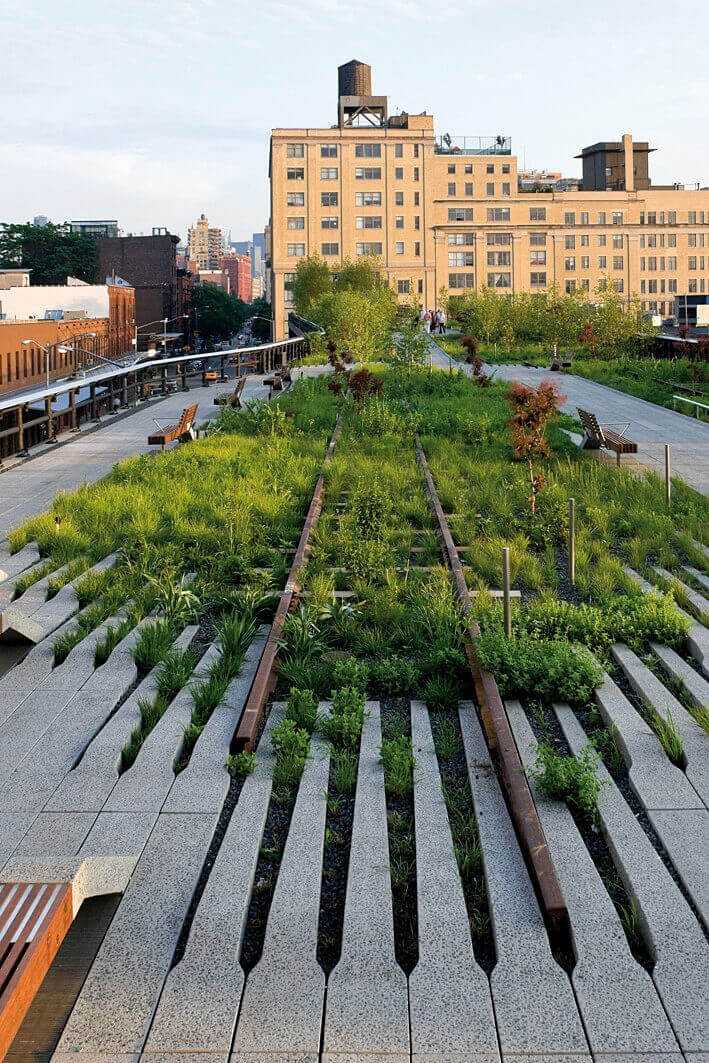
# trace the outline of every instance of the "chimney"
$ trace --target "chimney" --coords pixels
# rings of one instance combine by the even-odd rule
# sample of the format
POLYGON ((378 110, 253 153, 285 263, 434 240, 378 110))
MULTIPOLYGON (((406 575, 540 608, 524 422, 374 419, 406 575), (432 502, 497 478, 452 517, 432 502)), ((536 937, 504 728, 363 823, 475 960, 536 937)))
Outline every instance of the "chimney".
POLYGON ((634 174, 634 154, 632 136, 629 132, 622 136, 624 159, 625 191, 633 192, 635 187, 634 174))

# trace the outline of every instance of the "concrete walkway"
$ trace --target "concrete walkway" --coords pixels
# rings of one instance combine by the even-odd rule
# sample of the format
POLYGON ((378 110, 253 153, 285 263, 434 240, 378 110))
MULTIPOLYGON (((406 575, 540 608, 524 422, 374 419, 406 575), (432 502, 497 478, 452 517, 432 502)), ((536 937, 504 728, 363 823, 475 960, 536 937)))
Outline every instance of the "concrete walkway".
MULTIPOLYGON (((625 426, 629 424, 627 436, 638 444, 637 463, 653 469, 664 477, 664 443, 671 444, 672 472, 705 496, 709 493, 709 425, 668 409, 575 375, 522 366, 505 364, 485 367, 498 380, 517 380, 536 388, 543 380, 551 380, 566 398, 563 409, 575 417, 577 405, 594 413, 602 424, 625 426)), ((448 355, 433 341, 433 364, 447 369, 449 365, 448 355)), ((453 362, 469 373, 471 367, 453 362)), ((631 463, 633 459, 625 456, 622 463, 631 463)))
MULTIPOLYGON (((35 446, 31 460, 22 461, 0 473, 0 541, 14 528, 30 517, 49 508, 57 492, 73 490, 88 482, 96 481, 109 473, 115 463, 131 455, 157 449, 147 447, 147 436, 156 429, 155 420, 167 424, 176 422, 185 406, 195 402, 199 402, 198 423, 204 422, 217 414, 219 409, 214 403, 215 395, 233 390, 234 383, 231 379, 228 384, 221 384, 207 388, 197 387, 186 393, 180 391, 157 402, 141 405, 132 414, 107 417, 99 428, 74 435, 67 433, 60 437, 60 446, 35 446)), ((269 394, 260 375, 248 376, 244 394, 244 399, 265 398, 269 394)))

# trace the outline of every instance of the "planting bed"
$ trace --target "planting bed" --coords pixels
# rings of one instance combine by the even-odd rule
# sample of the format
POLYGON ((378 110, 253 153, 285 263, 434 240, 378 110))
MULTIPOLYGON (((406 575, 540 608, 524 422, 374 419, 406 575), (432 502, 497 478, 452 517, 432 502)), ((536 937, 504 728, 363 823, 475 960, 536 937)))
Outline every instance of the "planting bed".
POLYGON ((0 605, 16 639, 35 616, 36 645, 0 681, 0 880, 73 881, 74 907, 95 894, 123 894, 53 1054, 55 1059, 137 1058, 471 1060, 529 1057, 690 1059, 707 1050, 709 765, 706 637, 707 503, 678 484, 669 514, 659 481, 631 476, 576 455, 553 426, 551 456, 535 461, 535 513, 526 463, 513 462, 503 389, 428 371, 381 370, 330 390, 324 380, 299 384, 274 404, 221 415, 209 437, 162 456, 123 462, 105 482, 58 499, 54 511, 15 531, 1 560, 0 605), (473 662, 497 683, 536 809, 536 827, 569 920, 560 934, 506 784, 507 772, 482 725, 468 651, 472 638, 473 662), (513 639, 505 638, 500 600, 502 545, 512 547, 513 639), (577 499, 576 581, 565 574, 568 495, 577 499), (254 712, 247 742, 237 729, 263 680, 263 711, 254 712), (277 641, 267 642, 279 603, 290 605, 277 641), (432 477, 424 480, 417 437, 432 477), (439 520, 452 536, 444 551, 439 520))

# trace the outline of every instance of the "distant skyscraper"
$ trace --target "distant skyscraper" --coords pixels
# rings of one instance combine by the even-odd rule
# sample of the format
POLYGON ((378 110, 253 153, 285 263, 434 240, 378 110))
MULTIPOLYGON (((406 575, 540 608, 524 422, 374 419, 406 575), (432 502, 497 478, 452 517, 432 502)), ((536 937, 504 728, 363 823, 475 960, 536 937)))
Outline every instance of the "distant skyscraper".
POLYGON ((195 262, 200 270, 204 269, 210 270, 219 268, 218 263, 223 251, 223 237, 222 230, 218 228, 210 228, 208 220, 205 214, 201 214, 195 224, 188 229, 188 257, 195 262))
POLYGON ((265 233, 253 233, 252 270, 253 277, 263 277, 265 272, 265 233))
POLYGON ((46 227, 49 223, 49 217, 42 215, 36 215, 33 219, 32 226, 39 227, 46 227))

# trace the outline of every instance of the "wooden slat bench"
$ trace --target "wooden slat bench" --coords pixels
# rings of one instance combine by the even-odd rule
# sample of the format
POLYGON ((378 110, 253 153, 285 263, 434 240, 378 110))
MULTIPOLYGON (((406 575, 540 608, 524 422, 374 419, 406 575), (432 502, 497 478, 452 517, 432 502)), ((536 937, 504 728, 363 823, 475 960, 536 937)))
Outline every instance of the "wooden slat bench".
POLYGON ((148 445, 160 445, 164 449, 168 443, 176 441, 184 441, 192 436, 198 408, 198 404, 193 404, 183 410, 178 424, 162 426, 156 419, 155 423, 159 431, 148 436, 148 445))
POLYGON ((0 1061, 4 1058, 51 963, 72 922, 73 916, 71 884, 67 883, 0 883, 0 1061))
POLYGON ((581 445, 582 449, 597 449, 604 448, 615 452, 619 467, 621 454, 638 453, 638 444, 626 438, 624 434, 630 427, 628 423, 620 433, 613 431, 613 426, 600 425, 594 414, 577 407, 580 421, 584 432, 584 436, 581 445))
POLYGON ((273 392, 287 389, 292 384, 292 378, 290 368, 286 366, 276 372, 270 377, 266 377, 263 382, 265 386, 269 386, 269 399, 273 392))
POLYGON ((226 392, 216 396, 214 400, 214 405, 227 405, 237 409, 242 409, 242 404, 241 400, 246 382, 246 376, 237 377, 235 388, 230 392, 226 392))

